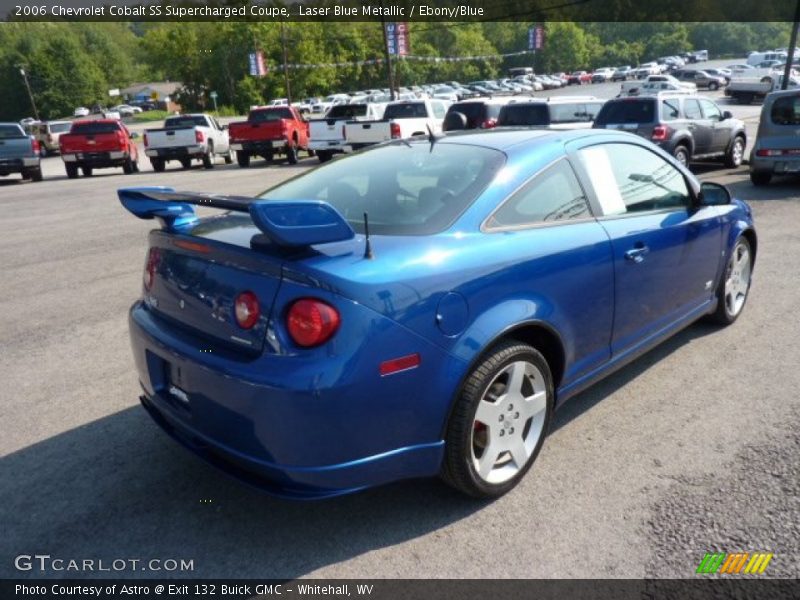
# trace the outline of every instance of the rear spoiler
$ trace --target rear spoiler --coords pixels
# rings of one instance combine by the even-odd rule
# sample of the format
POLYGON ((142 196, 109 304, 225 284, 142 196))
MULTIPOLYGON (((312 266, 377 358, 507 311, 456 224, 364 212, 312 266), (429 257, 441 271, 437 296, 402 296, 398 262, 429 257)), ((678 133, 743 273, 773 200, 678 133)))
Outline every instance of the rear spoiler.
POLYGON ((256 226, 275 244, 287 247, 300 247, 352 239, 355 235, 351 226, 333 206, 321 200, 272 200, 242 196, 219 195, 177 191, 167 187, 120 188, 118 195, 121 203, 129 212, 142 219, 158 219, 163 229, 174 232, 187 228, 198 220, 193 205, 204 206, 238 212, 249 213, 256 226))

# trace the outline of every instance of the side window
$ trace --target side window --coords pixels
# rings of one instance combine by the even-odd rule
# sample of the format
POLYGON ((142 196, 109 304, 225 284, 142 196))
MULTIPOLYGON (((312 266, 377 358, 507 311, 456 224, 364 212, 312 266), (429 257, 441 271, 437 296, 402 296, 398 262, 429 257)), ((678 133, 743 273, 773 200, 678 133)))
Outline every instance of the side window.
POLYGON ((706 119, 717 120, 717 121, 721 119, 721 112, 717 105, 709 100, 705 99, 700 99, 699 101, 706 119))
POLYGON ((685 99, 684 105, 685 117, 688 119, 703 119, 699 103, 696 99, 685 99))
POLYGON ((487 221, 488 227, 492 229, 505 227, 522 226, 590 217, 587 201, 571 167, 566 160, 561 160, 549 167, 537 175, 507 200, 503 204, 487 221))
POLYGON ((444 106, 440 103, 436 102, 431 104, 432 106, 434 117, 438 119, 444 119, 446 110, 445 112, 444 106))
POLYGON ((656 210, 686 208, 690 205, 691 199, 685 179, 679 170, 653 152, 637 145, 618 143, 612 143, 587 147, 578 152, 584 167, 588 173, 605 216, 656 210))
POLYGON ((665 99, 662 103, 662 120, 666 121, 675 120, 679 118, 680 112, 679 101, 676 99, 665 99))

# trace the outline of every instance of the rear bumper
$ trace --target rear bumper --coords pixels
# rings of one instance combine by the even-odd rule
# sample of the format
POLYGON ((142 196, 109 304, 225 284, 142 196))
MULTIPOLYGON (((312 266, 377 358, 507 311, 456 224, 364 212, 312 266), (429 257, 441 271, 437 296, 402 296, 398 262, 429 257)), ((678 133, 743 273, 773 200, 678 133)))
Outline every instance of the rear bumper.
POLYGON ((287 140, 268 140, 258 141, 236 142, 231 142, 231 148, 238 152, 245 152, 249 154, 262 155, 285 152, 288 145, 287 140))
POLYGON ((345 144, 342 140, 322 141, 309 141, 309 150, 338 153, 345 152, 344 148, 345 144))
POLYGON ((75 164, 76 166, 83 167, 97 168, 116 167, 123 166, 129 159, 128 153, 123 151, 113 151, 109 152, 87 153, 62 153, 62 158, 65 163, 75 164))
POLYGON ((0 158, 0 174, 20 173, 29 169, 34 169, 40 166, 40 159, 37 155, 36 157, 27 157, 8 159, 4 159, 0 158))
POLYGON ((194 146, 172 147, 148 149, 144 153, 151 158, 160 158, 166 160, 178 160, 188 158, 199 158, 205 155, 206 149, 200 145, 194 146))
POLYGON ((380 142, 371 142, 369 143, 354 143, 346 144, 342 146, 342 151, 345 153, 352 153, 362 149, 370 147, 375 145, 380 142))
MULTIPOLYGON (((423 368, 373 380, 356 366, 358 361, 374 359, 375 343, 366 345, 374 355, 342 358, 356 375, 335 375, 326 384, 326 373, 338 372, 340 367, 288 356, 268 355, 242 362, 216 353, 202 353, 189 337, 152 314, 138 302, 131 308, 129 319, 131 343, 143 393, 141 400, 150 415, 169 435, 210 464, 241 481, 277 496, 308 499, 334 496, 401 479, 434 476, 439 472, 445 446, 440 436, 450 399, 432 382, 434 371, 443 368, 435 355, 424 353, 423 368)), ((399 327, 397 334, 390 335, 392 347, 420 344, 399 327)))
POLYGON ((800 173, 800 155, 790 155, 770 157, 757 157, 754 152, 750 155, 749 166, 750 173, 756 172, 779 174, 796 174, 800 173))

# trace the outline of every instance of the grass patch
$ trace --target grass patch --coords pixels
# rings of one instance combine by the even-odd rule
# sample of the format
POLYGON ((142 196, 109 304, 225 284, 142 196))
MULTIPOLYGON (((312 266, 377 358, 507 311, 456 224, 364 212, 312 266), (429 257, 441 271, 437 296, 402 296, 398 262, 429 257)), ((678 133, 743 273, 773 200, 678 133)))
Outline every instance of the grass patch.
POLYGON ((151 111, 147 111, 140 113, 134 113, 132 118, 133 122, 146 122, 164 120, 173 113, 162 110, 153 110, 151 111))

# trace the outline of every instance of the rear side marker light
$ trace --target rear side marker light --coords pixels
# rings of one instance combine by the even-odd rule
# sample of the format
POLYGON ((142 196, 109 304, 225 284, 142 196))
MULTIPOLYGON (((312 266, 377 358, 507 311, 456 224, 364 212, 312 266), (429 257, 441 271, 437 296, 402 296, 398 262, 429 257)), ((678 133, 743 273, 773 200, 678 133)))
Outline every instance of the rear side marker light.
POLYGON ((210 253, 210 247, 204 244, 200 243, 183 240, 177 240, 173 242, 176 247, 186 250, 202 253, 210 253))
POLYGON ((380 376, 385 376, 415 368, 419 366, 421 362, 420 354, 415 353, 413 354, 404 356, 385 361, 381 363, 379 368, 380 376))
POLYGON ((147 259, 145 269, 143 275, 143 283, 145 291, 149 292, 152 288, 156 273, 161 257, 160 248, 150 248, 147 259))
POLYGON ((292 304, 287 315, 286 323, 289 334, 295 343, 302 347, 312 347, 320 345, 329 340, 336 332, 340 324, 340 315, 336 309, 323 301, 315 299, 305 298, 296 301, 292 304))
POLYGON ((781 150, 775 149, 761 149, 756 152, 756 156, 764 157, 768 157, 786 155, 796 155, 800 154, 800 149, 785 149, 781 150))
POLYGON ((390 126, 390 135, 392 139, 399 139, 401 136, 401 130, 399 124, 395 123, 391 123, 390 126))
POLYGON ((198 130, 195 131, 196 143, 200 143, 204 142, 205 137, 203 132, 198 130))
POLYGON ((246 291, 239 294, 236 298, 234 304, 234 314, 237 324, 244 329, 250 329, 255 325, 259 318, 260 314, 260 309, 258 299, 254 292, 246 291))

